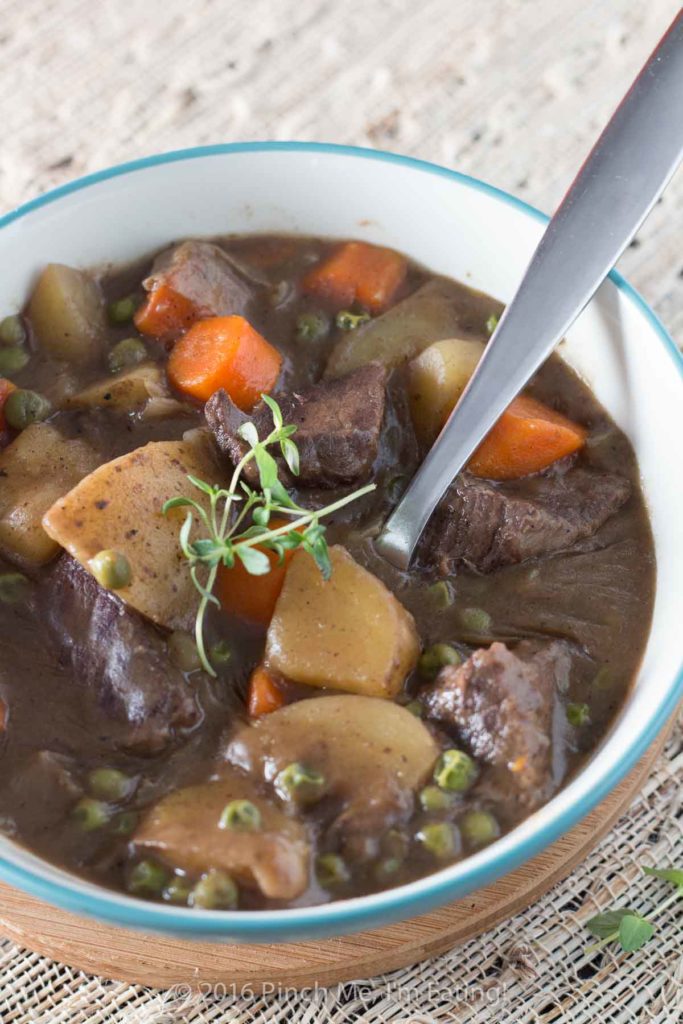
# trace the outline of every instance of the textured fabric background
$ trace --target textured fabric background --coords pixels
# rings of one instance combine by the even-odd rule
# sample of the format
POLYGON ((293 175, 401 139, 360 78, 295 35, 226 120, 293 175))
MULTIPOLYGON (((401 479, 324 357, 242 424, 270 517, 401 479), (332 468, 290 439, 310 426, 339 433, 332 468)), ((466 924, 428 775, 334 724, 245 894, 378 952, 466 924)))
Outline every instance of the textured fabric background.
MULTIPOLYGON (((312 139, 366 145, 408 153, 477 175, 550 212, 559 200, 592 140, 680 5, 672 0, 355 0, 128 0, 0 0, 0 213, 54 185, 106 165, 158 151, 212 142, 251 139, 312 139)), ((662 895, 659 884, 640 880, 637 863, 683 861, 680 787, 683 780, 683 744, 678 731, 650 783, 623 820, 578 871, 529 910, 486 935, 430 963, 355 987, 330 990, 311 1003, 288 993, 274 1000, 204 999, 190 1004, 183 998, 89 978, 4 943, 0 943, 0 1023, 37 1024, 164 1024, 207 1021, 380 1022, 484 1021, 545 1022, 634 1021, 679 1022, 683 1013, 683 966, 679 917, 663 918, 656 940, 634 956, 585 957, 583 922, 598 908, 626 899, 645 910, 662 895)), ((683 204, 683 176, 679 175, 620 264, 679 340, 683 335, 683 255, 680 244, 683 204)))

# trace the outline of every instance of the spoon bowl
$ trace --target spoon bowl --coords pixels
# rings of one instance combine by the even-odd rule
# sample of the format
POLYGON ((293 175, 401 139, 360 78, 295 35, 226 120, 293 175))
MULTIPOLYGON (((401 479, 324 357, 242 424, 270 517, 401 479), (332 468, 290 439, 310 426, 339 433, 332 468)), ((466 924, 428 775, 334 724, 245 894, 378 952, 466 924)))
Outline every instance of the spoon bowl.
POLYGON ((407 569, 418 541, 440 498, 508 405, 516 397, 590 300, 668 183, 683 156, 683 14, 682 10, 639 74, 590 153, 542 237, 516 293, 501 318, 475 372, 437 440, 376 541, 377 550, 398 568, 407 569))

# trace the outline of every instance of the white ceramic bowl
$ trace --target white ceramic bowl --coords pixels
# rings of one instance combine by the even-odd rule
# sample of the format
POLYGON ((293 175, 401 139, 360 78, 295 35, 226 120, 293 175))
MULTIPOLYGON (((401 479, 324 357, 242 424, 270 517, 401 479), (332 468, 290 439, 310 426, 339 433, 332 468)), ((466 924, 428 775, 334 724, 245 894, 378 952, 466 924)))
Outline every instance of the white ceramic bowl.
MULTIPOLYGON (((85 267, 126 262, 179 238, 236 232, 290 232, 362 238, 401 250, 435 271, 458 278, 504 301, 510 299, 542 231, 546 218, 518 200, 476 180, 421 162, 384 153, 324 145, 260 143, 221 146, 162 155, 102 172, 46 194, 0 220, 0 310, 11 310, 24 303, 38 271, 49 260, 85 267)), ((669 336, 638 294, 615 273, 569 333, 562 355, 590 385, 636 448, 655 538, 658 574, 652 631, 638 679, 611 732, 576 779, 516 829, 480 853, 404 887, 317 907, 254 913, 187 910, 145 902, 100 888, 55 868, 5 838, 0 838, 0 878, 71 911, 132 927, 228 940, 281 941, 353 931, 423 912, 500 877, 562 835, 611 790, 643 754, 674 709, 681 690, 681 582, 683 578, 683 541, 679 524, 683 441, 683 379, 681 358, 669 336)))

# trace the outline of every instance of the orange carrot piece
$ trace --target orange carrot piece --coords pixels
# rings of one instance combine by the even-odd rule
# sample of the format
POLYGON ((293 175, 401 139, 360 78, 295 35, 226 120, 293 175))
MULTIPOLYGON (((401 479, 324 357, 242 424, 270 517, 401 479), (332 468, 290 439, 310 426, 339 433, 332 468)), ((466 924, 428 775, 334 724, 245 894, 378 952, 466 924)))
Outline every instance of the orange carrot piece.
POLYGON ((249 717, 256 718, 277 710, 285 704, 285 697, 275 681, 263 666, 259 665, 253 671, 249 681, 247 704, 249 717))
POLYGON ((223 387, 237 406, 244 411, 250 411, 262 393, 270 391, 276 382, 282 362, 281 354, 272 346, 240 315, 214 317, 197 321, 174 346, 168 361, 168 376, 171 383, 178 391, 202 401, 207 401, 216 390, 223 387))
POLYGON ((302 283, 305 291, 334 303, 340 309, 356 302, 374 313, 379 313, 386 309, 404 280, 407 270, 407 264, 404 257, 392 250, 360 242, 349 242, 344 244, 327 259, 313 268, 305 277, 302 283))
MULTIPOLYGON (((256 576, 248 573, 240 561, 236 560, 234 567, 219 566, 215 588, 215 593, 226 612, 260 625, 269 626, 276 603, 283 586, 286 572, 294 550, 285 551, 283 564, 279 564, 275 552, 257 547, 265 552, 271 563, 271 570, 266 574, 256 576)), ((285 524, 286 520, 272 517, 269 526, 274 529, 285 524)))
POLYGON ((0 433, 4 432, 7 428, 7 424, 4 415, 4 405, 9 395, 17 388, 10 380, 0 377, 0 433))
POLYGON ((540 471, 556 461, 579 450, 584 445, 587 435, 586 429, 533 398, 522 395, 517 397, 502 415, 471 458, 467 468, 476 476, 500 480, 519 478, 540 471))
POLYGON ((149 293, 145 302, 134 315, 134 323, 140 333, 165 341, 174 340, 196 322, 200 314, 193 302, 167 285, 161 285, 149 293))

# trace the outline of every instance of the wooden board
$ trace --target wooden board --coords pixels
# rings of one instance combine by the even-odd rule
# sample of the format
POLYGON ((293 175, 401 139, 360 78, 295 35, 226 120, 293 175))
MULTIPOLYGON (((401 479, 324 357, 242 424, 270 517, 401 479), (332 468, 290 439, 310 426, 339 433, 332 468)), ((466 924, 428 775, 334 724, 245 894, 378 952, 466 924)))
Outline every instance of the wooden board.
POLYGON ((532 903, 578 864, 624 811, 640 789, 664 743, 664 734, 629 775, 594 812, 547 850, 501 880, 454 903, 410 920, 372 931, 332 939, 284 944, 207 944, 157 935, 149 936, 83 919, 45 904, 17 890, 0 884, 0 932, 26 948, 95 975, 156 987, 225 985, 228 993, 250 990, 272 992, 282 988, 323 987, 347 980, 367 978, 426 959, 480 933, 532 903))

